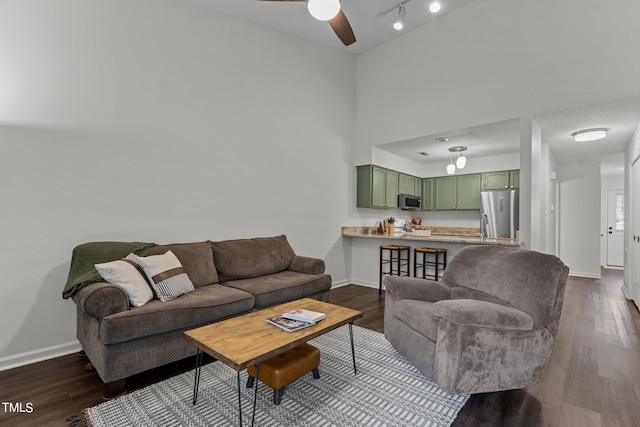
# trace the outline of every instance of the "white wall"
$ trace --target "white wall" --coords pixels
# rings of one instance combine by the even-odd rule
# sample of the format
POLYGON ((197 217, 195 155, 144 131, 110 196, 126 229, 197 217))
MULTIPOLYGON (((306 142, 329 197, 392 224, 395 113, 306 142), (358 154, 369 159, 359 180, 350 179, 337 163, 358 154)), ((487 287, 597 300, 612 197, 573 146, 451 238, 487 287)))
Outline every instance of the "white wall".
POLYGON ((558 256, 557 246, 558 234, 557 226, 558 224, 558 195, 557 166, 555 158, 547 144, 542 144, 541 161, 541 167, 542 191, 541 198, 543 213, 542 220, 544 224, 544 240, 541 246, 541 251, 558 256))
POLYGON ((0 369, 76 349, 75 304, 61 299, 73 247, 83 242, 105 240, 136 240, 163 243, 214 240, 286 234, 297 253, 324 259, 335 282, 344 282, 349 276, 340 230, 353 199, 348 189, 355 186, 351 153, 355 132, 355 57, 173 0, 57 0, 4 0, 0 5, 0 168, 2 215, 0 226, 3 284, 0 288, 0 369))
POLYGON ((560 217, 559 256, 570 269, 570 275, 597 278, 601 278, 600 267, 600 164, 593 163, 582 165, 567 165, 559 167, 557 177, 559 184, 559 207, 560 217))
POLYGON ((640 237, 640 195, 640 160, 637 160, 640 155, 640 125, 635 132, 626 148, 625 155, 625 233, 624 253, 625 255, 624 262, 624 281, 623 288, 627 297, 633 299, 636 305, 640 308, 640 241, 636 240, 640 237), (635 165, 631 164, 635 161, 635 165))

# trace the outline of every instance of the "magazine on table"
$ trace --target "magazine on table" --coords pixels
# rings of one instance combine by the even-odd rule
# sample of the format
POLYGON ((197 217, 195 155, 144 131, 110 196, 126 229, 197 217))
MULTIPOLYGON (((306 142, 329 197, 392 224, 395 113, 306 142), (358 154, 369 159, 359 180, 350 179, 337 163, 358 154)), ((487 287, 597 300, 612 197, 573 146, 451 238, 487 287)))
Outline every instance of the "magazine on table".
POLYGON ((303 309, 293 309, 281 315, 286 318, 314 324, 322 319, 326 318, 326 314, 314 311, 303 309))
POLYGON ((282 316, 276 316, 271 318, 267 319, 267 323, 274 325, 286 331, 291 332, 306 328, 314 325, 316 323, 307 322, 291 319, 286 318, 282 316))

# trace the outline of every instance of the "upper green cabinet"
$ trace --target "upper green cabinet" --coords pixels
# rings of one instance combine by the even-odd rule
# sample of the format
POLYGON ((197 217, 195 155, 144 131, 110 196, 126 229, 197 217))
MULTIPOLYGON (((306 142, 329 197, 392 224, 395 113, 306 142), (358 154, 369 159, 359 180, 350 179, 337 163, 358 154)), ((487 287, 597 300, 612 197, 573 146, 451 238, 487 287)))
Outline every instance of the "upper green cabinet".
POLYGON ((519 189, 519 170, 510 170, 504 171, 488 172, 484 173, 483 190, 492 190, 515 189, 519 189))
POLYGON ((434 178, 435 200, 435 210, 473 210, 480 209, 480 195, 482 178, 481 174, 470 174, 465 175, 438 177, 434 178))
POLYGON ((398 194, 409 194, 419 196, 421 195, 422 182, 420 178, 413 176, 400 173, 399 175, 398 188, 398 194))
POLYGON ((426 211, 431 211, 435 209, 434 184, 435 178, 425 178, 421 180, 422 192, 421 206, 421 210, 426 211))
POLYGON ((400 173, 390 170, 372 165, 357 166, 357 207, 376 208, 397 208, 397 200, 399 177, 400 173))
POLYGON ((451 175, 429 178, 420 178, 388 169, 372 165, 357 166, 357 207, 372 208, 397 208, 397 195, 403 193, 421 196, 421 210, 425 211, 440 210, 479 210, 481 203, 480 191, 492 190, 515 189, 519 188, 519 170, 511 170, 459 175, 451 175))

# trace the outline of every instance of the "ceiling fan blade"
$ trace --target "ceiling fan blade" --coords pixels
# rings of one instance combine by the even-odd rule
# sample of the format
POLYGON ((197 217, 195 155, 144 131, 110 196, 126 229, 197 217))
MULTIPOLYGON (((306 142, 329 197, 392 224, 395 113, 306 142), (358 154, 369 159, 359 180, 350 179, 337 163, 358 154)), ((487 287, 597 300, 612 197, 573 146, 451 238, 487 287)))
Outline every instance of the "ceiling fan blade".
POLYGON ((345 14, 340 9, 339 14, 328 22, 338 37, 343 43, 346 47, 356 42, 355 36, 351 26, 345 14))

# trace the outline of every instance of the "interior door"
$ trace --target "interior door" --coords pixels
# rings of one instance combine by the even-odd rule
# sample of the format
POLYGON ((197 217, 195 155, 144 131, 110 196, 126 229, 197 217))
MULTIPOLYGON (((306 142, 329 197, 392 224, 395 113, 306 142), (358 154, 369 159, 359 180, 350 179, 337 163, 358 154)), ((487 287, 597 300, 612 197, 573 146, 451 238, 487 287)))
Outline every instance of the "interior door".
POLYGON ((624 190, 609 190, 607 201, 607 266, 624 267, 624 190))

